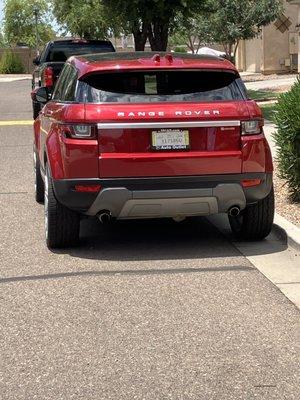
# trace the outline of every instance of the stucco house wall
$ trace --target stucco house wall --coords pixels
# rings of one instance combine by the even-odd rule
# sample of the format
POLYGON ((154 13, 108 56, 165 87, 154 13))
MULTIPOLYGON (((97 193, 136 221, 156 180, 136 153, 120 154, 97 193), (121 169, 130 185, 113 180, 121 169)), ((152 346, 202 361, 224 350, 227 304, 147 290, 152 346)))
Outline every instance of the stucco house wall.
POLYGON ((282 33, 273 23, 263 28, 260 36, 254 40, 242 42, 239 47, 237 55, 237 66, 241 71, 254 72, 261 72, 265 74, 270 74, 274 73, 287 72, 297 69, 297 55, 299 47, 299 28, 297 28, 298 20, 298 6, 294 4, 284 1, 284 15, 290 20, 291 24, 288 30, 282 33))

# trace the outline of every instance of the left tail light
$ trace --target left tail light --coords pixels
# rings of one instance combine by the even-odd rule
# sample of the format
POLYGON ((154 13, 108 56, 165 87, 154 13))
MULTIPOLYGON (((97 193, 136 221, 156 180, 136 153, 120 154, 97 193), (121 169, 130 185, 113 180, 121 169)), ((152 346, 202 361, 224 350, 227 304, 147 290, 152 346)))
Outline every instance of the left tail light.
POLYGON ((263 129, 264 123, 263 119, 252 119, 254 120, 244 121, 241 124, 241 134, 244 135, 254 135, 261 134, 263 129))
POLYGON ((47 67, 43 72, 43 85, 41 86, 49 87, 53 87, 54 85, 54 72, 52 68, 51 67, 47 67))
POLYGON ((96 125, 84 124, 70 124, 66 125, 63 124, 59 125, 60 132, 64 137, 78 139, 96 139, 97 137, 97 127, 96 125))

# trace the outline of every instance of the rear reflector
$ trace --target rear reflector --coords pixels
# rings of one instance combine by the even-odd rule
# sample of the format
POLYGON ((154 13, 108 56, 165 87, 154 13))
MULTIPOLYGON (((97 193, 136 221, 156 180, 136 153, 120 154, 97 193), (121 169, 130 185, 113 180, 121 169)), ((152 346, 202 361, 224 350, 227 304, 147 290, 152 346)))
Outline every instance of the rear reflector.
POLYGON ((249 187, 257 186, 261 184, 261 179, 247 179, 249 180, 245 180, 241 181, 242 186, 246 188, 249 187))
POLYGON ((92 193, 99 192, 101 189, 101 185, 75 185, 75 190, 78 192, 85 192, 92 193))

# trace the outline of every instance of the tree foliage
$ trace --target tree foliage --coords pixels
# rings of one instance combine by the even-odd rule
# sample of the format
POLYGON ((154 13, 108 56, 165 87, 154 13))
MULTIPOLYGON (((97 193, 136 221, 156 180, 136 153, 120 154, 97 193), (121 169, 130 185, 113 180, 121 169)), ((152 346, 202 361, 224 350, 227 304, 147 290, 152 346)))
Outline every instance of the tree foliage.
POLYGON ((0 48, 4 48, 6 47, 6 43, 3 35, 1 31, 0 34, 0 48))
POLYGON ((260 32, 262 27, 274 21, 279 14, 282 8, 282 0, 213 0, 210 2, 211 8, 211 13, 201 13, 187 23, 180 23, 180 33, 186 37, 187 45, 193 50, 195 50, 195 43, 202 45, 207 44, 217 43, 222 45, 228 57, 235 56, 238 44, 242 40, 254 39, 260 32))
POLYGON ((197 14, 187 20, 179 19, 178 24, 178 29, 174 30, 174 32, 170 38, 170 42, 174 45, 184 45, 189 48, 192 53, 197 53, 201 46, 207 46, 215 42, 213 38, 213 32, 211 28, 211 21, 213 14, 213 6, 208 11, 204 10, 197 14))
POLYGON ((34 9, 38 9, 38 37, 41 45, 53 38, 55 34, 49 22, 50 20, 49 5, 46 0, 6 0, 4 7, 4 33, 6 42, 11 45, 14 45, 18 43, 25 43, 30 47, 36 47, 36 30, 34 9))
POLYGON ((281 10, 282 0, 217 0, 218 3, 216 12, 212 14, 212 28, 214 41, 223 45, 225 51, 228 56, 235 55, 239 41, 243 39, 245 40, 255 38, 260 32, 262 27, 269 24, 276 19, 281 10))
POLYGON ((66 33, 71 33, 72 35, 87 39, 104 39, 108 37, 112 27, 117 23, 112 20, 104 8, 103 2, 100 0, 88 0, 84 1, 80 0, 52 0, 53 8, 53 12, 57 20, 62 26, 66 33))
POLYGON ((145 44, 148 37, 152 50, 164 51, 167 48, 169 35, 176 28, 176 23, 180 20, 186 20, 196 13, 203 9, 208 0, 119 0, 112 1, 110 0, 103 0, 104 6, 117 16, 124 29, 133 33, 135 40, 135 44, 136 50, 144 50, 145 44))
POLYGON ((169 34, 175 29, 178 18, 187 19, 197 11, 201 10, 204 4, 212 0, 112 0, 87 0, 83 2, 82 0, 52 0, 54 14, 59 22, 63 25, 66 31, 84 38, 107 38, 113 31, 116 36, 119 32, 130 33, 134 35, 136 50, 144 50, 147 39, 149 40, 152 50, 166 50, 167 47, 169 34))

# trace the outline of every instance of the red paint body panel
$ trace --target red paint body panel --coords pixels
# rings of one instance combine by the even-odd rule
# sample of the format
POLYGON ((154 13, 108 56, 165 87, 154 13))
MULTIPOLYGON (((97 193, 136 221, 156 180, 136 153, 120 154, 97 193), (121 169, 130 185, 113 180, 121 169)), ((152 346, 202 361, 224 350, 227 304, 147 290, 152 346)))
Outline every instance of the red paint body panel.
POLYGON ((242 143, 243 165, 242 172, 273 172, 273 166, 271 152, 267 141, 263 135, 255 135, 253 136, 247 136, 242 138, 242 143))
POLYGON ((64 167, 64 163, 63 154, 61 146, 61 139, 57 132, 57 128, 55 124, 50 130, 46 138, 45 137, 46 142, 47 162, 48 162, 52 177, 55 179, 63 179, 67 177, 66 172, 64 167))
POLYGON ((171 176, 185 176, 230 173, 240 173, 242 164, 240 151, 234 151, 230 152, 178 152, 177 154, 164 152, 165 153, 130 153, 110 153, 112 154, 105 153, 100 156, 100 177, 148 177, 171 176))
POLYGON ((42 161, 44 158, 44 153, 46 153, 53 179, 87 178, 98 176, 98 140, 71 139, 67 138, 60 133, 59 124, 78 123, 84 123, 85 120, 84 105, 80 104, 64 104, 49 102, 43 110, 41 116, 36 121, 40 120, 41 128, 40 134, 42 146, 39 146, 40 158, 42 161))
MULTIPOLYGON (((206 174, 241 173, 242 165, 240 127, 234 127, 218 128, 210 127, 180 128, 189 130, 190 140, 190 150, 182 152, 171 152, 167 151, 159 152, 153 151, 151 145, 152 129, 99 129, 99 176, 103 177, 172 176, 200 175, 206 174)), ((201 103, 197 104, 189 103, 164 104, 96 105, 86 105, 86 120, 96 122, 130 122, 141 121, 145 122, 194 121, 209 121, 231 120, 236 121, 248 119, 249 113, 245 101, 236 102, 210 103, 201 103)))

